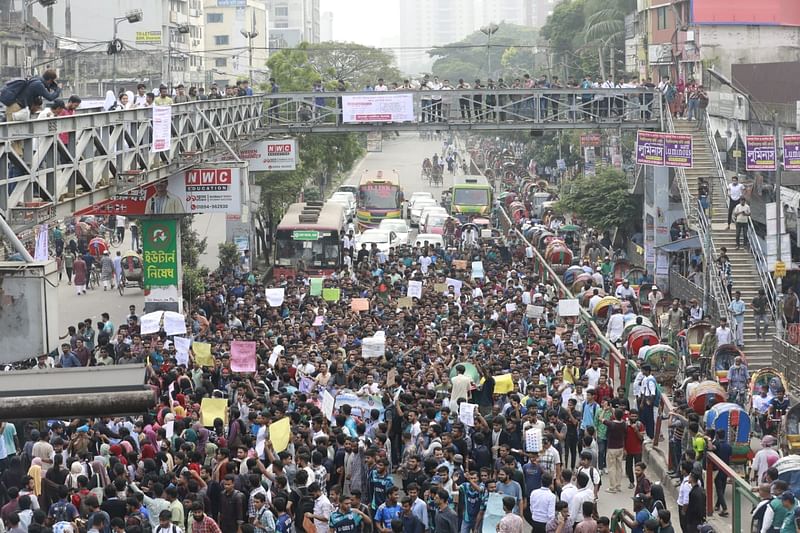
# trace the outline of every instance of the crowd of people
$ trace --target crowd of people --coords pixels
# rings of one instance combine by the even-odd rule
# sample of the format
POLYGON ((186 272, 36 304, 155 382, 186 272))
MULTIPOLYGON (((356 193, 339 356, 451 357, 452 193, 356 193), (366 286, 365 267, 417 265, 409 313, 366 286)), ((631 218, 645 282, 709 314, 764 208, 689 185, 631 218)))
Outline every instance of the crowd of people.
MULTIPOLYGON (((339 289, 335 299, 317 296, 306 273, 265 283, 257 271, 216 272, 207 279, 207 291, 191 303, 186 322, 193 340, 211 344, 212 365, 203 367, 193 349, 180 365, 175 340, 165 334, 143 335, 135 307, 117 324, 105 313, 98 324, 86 319, 68 331, 60 352, 39 358, 39 368, 144 363, 160 402, 157 408, 138 417, 67 420, 24 433, 23 446, 6 448, 14 474, 3 475, 7 502, 2 515, 10 528, 26 526, 28 531, 143 531, 351 533, 360 531, 452 533, 482 531, 487 521, 503 533, 521 533, 529 525, 535 532, 608 531, 612 520, 622 520, 636 531, 670 532, 672 520, 659 485, 649 483, 641 454, 648 429, 618 383, 611 383, 600 345, 590 332, 582 335, 571 318, 559 316, 556 289, 535 273, 519 240, 483 242, 467 251, 409 247, 361 255, 351 268, 331 275, 320 290, 339 289), (257 372, 239 374, 231 369, 231 343, 239 339, 257 342, 257 372), (630 512, 600 516, 597 499, 622 491, 625 477, 634 503, 630 512), (203 426, 201 407, 205 398, 227 398, 226 414, 203 426), (365 346, 384 331, 384 351, 377 357, 365 357, 365 346), (405 299, 411 281, 424 282, 421 298, 405 299), (368 298, 369 311, 352 311, 352 298, 368 298), (265 291, 283 288, 283 302, 267 301, 265 291), (482 261, 483 276, 468 268, 460 262, 482 261), (288 435, 275 429, 288 416, 288 435), (541 316, 531 316, 528 305, 541 307, 541 316)), ((680 520, 700 524, 702 506, 685 505, 680 520)))

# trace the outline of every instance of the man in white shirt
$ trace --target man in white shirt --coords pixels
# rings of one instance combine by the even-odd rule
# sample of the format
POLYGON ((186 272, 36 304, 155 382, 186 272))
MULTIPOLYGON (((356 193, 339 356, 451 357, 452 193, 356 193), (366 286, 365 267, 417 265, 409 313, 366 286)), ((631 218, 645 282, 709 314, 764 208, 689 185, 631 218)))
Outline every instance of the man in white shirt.
POLYGON ((615 295, 618 299, 623 300, 633 301, 635 294, 634 290, 630 286, 630 282, 626 279, 622 281, 622 284, 617 287, 615 291, 615 295))
POLYGON ((388 87, 385 85, 384 80, 383 78, 379 78, 377 83, 374 87, 373 90, 376 92, 384 92, 388 91, 388 87))
POLYGON ((716 329, 715 333, 717 338, 717 346, 721 346, 725 344, 731 344, 733 341, 733 335, 731 329, 728 327, 726 318, 722 317, 719 321, 719 325, 716 329))
POLYGON ((572 473, 570 469, 566 469, 562 471, 562 482, 566 483, 562 486, 562 491, 560 496, 560 500, 568 504, 570 504, 574 496, 577 492, 578 488, 572 481, 572 473))
POLYGON ((593 313, 595 306, 604 298, 599 293, 599 289, 594 287, 593 291, 592 296, 589 301, 589 311, 593 313))
POLYGON ((730 230, 731 223, 734 209, 738 204, 743 195, 745 190, 745 186, 739 182, 737 176, 733 176, 730 183, 728 185, 728 191, 729 201, 727 223, 727 229, 730 230))
POLYGON ((588 388, 593 389, 597 387, 601 373, 599 366, 599 359, 594 358, 591 363, 591 367, 585 371, 584 376, 588 378, 588 388))
POLYGON ((542 474, 541 481, 543 486, 531 492, 529 502, 531 517, 533 524, 532 532, 537 533, 544 532, 548 522, 555 518, 556 496, 550 489, 553 481, 552 475, 546 472, 542 474))
POLYGON ((614 307, 613 313, 609 319, 607 327, 607 336, 610 341, 615 344, 619 341, 624 330, 624 317, 622 313, 622 309, 619 307, 614 307))
POLYGON ((576 477, 576 482, 579 489, 572 498, 569 506, 570 516, 568 524, 575 525, 582 520, 582 513, 583 503, 587 501, 593 502, 595 497, 593 488, 589 483, 589 477, 585 472, 581 472, 576 477))

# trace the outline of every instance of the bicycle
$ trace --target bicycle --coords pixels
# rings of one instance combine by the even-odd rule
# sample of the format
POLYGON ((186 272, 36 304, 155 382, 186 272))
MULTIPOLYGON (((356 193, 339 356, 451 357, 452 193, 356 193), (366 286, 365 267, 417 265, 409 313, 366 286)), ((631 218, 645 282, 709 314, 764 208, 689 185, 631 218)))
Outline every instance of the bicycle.
POLYGON ((95 288, 99 288, 101 284, 100 279, 100 273, 99 271, 93 264, 88 275, 87 284, 87 289, 91 290, 95 288))

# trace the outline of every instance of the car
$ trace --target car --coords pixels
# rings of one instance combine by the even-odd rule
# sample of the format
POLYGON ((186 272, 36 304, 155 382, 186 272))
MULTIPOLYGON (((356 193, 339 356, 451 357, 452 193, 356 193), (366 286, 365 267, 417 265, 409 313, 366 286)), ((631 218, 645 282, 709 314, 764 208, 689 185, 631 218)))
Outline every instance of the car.
POLYGON ((371 249, 373 243, 377 245, 377 248, 381 251, 388 253, 391 247, 399 246, 400 242, 396 232, 378 229, 367 229, 357 237, 357 250, 360 250, 362 244, 366 244, 367 250, 371 249))
POLYGON ((419 233, 416 237, 414 242, 414 246, 419 247, 423 246, 426 242, 430 245, 437 247, 444 247, 444 241, 443 236, 439 234, 425 233, 419 233))
POLYGON ((351 193, 354 197, 355 198, 357 196, 358 192, 358 186, 356 185, 348 185, 347 184, 339 186, 336 192, 344 192, 351 193))
POLYGON ((410 215, 409 216, 412 226, 418 225, 423 209, 427 206, 438 206, 435 200, 431 198, 421 198, 415 202, 409 211, 410 215))
POLYGON ((340 204, 346 206, 346 215, 349 219, 354 217, 356 212, 356 201, 354 196, 352 193, 344 192, 336 192, 329 198, 329 202, 340 204))
POLYGON ((415 201, 422 198, 427 198, 434 199, 433 194, 429 192, 421 191, 416 191, 411 194, 411 196, 408 200, 409 206, 412 206, 415 201))
POLYGON ((384 219, 379 223, 378 229, 382 230, 395 232, 398 238, 399 245, 407 245, 410 235, 410 228, 406 220, 400 219, 384 219))
POLYGON ((435 211, 431 210, 426 210, 423 214, 421 219, 419 228, 421 233, 444 234, 444 228, 447 221, 450 217, 446 212, 435 211))
POLYGON ((447 215, 447 211, 439 205, 425 205, 420 213, 419 222, 419 231, 424 233, 426 231, 423 226, 424 226, 424 222, 427 215, 437 213, 447 215))

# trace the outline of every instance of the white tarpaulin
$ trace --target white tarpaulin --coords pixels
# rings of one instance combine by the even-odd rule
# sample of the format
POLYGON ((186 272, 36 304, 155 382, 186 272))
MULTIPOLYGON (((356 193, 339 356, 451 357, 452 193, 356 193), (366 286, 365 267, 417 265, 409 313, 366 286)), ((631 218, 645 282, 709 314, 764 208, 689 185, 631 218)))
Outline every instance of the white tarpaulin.
POLYGON ((152 111, 152 119, 153 123, 152 130, 152 152, 163 152, 171 149, 171 124, 172 110, 171 106, 153 106, 152 111))
POLYGON ((161 320, 163 316, 163 311, 155 311, 157 312, 148 313, 141 316, 140 321, 140 334, 145 335, 157 333, 159 331, 161 320))
POLYGON ((341 96, 342 104, 343 122, 348 123, 404 122, 415 122, 413 95, 412 93, 376 92, 368 94, 348 95, 341 96))
POLYGON ((167 335, 182 335, 187 333, 186 325, 186 320, 183 314, 171 311, 165 311, 163 321, 164 325, 164 329, 167 335))
POLYGON ((385 355, 386 340, 384 331, 378 331, 373 337, 367 337, 362 340, 362 358, 379 358, 385 355))
POLYGON ((271 307, 278 307, 282 305, 284 301, 285 293, 285 288, 269 288, 265 290, 265 295, 268 302, 271 307))
POLYGON ((297 160, 297 144, 295 139, 281 139, 279 140, 264 140, 250 144, 243 148, 238 154, 241 159, 249 162, 249 171, 281 171, 296 170, 297 160))

